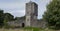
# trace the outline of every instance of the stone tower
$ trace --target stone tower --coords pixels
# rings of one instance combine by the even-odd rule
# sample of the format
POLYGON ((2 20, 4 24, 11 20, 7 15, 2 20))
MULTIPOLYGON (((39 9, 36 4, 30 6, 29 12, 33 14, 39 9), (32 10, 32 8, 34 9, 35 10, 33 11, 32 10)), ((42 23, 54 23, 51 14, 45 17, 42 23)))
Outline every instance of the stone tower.
POLYGON ((26 17, 25 26, 37 27, 37 22, 38 10, 38 6, 35 2, 29 1, 31 2, 26 3, 26 17))

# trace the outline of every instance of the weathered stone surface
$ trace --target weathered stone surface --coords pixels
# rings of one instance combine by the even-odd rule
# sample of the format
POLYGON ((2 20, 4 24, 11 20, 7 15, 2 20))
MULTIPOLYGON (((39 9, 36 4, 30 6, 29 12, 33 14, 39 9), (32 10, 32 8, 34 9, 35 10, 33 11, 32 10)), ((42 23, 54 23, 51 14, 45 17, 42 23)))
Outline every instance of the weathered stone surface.
POLYGON ((28 26, 36 27, 37 25, 37 21, 38 9, 38 5, 34 2, 29 1, 31 2, 27 3, 26 4, 26 19, 25 23, 26 21, 25 25, 28 26))

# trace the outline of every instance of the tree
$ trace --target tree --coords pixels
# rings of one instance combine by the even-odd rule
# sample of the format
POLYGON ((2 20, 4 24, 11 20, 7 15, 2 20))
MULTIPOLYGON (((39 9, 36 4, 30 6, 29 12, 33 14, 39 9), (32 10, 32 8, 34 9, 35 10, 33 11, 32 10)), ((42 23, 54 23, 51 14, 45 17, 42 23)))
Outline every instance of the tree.
POLYGON ((14 18, 14 16, 9 13, 4 13, 4 20, 5 22, 12 21, 14 18))
POLYGON ((0 10, 0 26, 3 26, 4 17, 3 16, 3 10, 0 10))
POLYGON ((25 20, 25 16, 21 16, 23 17, 16 17, 15 20, 25 20))
POLYGON ((51 3, 47 5, 47 11, 44 13, 43 18, 46 22, 47 20, 48 25, 47 23, 48 27, 55 29, 60 29, 59 26, 60 28, 60 0, 52 0, 52 2, 49 2, 51 3))
POLYGON ((14 16, 9 13, 4 13, 4 27, 7 28, 8 28, 8 26, 7 22, 9 21, 13 21, 14 20, 14 16))
POLYGON ((0 10, 0 27, 6 26, 6 28, 8 24, 6 23, 9 21, 14 21, 14 16, 9 13, 3 13, 3 10, 0 10))

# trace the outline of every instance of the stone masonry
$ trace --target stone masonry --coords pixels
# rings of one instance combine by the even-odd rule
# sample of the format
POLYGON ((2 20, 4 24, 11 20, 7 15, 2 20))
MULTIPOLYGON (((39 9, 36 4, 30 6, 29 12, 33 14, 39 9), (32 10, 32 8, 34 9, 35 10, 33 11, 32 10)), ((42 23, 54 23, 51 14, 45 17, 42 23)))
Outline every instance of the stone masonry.
POLYGON ((38 6, 35 2, 29 1, 31 2, 26 3, 26 17, 25 26, 37 27, 37 22, 38 10, 38 6))

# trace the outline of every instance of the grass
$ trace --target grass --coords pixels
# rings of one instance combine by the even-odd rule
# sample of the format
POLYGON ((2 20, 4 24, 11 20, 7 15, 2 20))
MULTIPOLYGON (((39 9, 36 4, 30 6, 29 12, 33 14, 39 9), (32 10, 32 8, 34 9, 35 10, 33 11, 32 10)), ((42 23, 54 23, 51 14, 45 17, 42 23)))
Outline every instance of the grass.
POLYGON ((56 31, 54 30, 46 28, 47 29, 45 29, 33 27, 26 27, 23 29, 28 30, 33 31, 31 30, 36 31, 56 31))
MULTIPOLYGON (((32 31, 32 30, 28 30, 20 29, 0 29, 0 31, 32 31)), ((33 30, 34 31, 56 31, 54 30, 33 30)))
POLYGON ((25 27, 24 30, 28 30, 39 31, 40 29, 41 28, 31 27, 25 27))
POLYGON ((25 30, 19 29, 0 29, 0 31, 23 31, 25 30))
POLYGON ((0 31, 57 31, 55 30, 45 28, 47 29, 45 29, 33 27, 25 27, 21 29, 0 29, 0 31))

